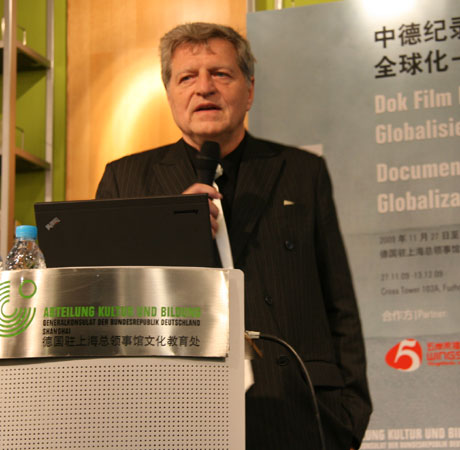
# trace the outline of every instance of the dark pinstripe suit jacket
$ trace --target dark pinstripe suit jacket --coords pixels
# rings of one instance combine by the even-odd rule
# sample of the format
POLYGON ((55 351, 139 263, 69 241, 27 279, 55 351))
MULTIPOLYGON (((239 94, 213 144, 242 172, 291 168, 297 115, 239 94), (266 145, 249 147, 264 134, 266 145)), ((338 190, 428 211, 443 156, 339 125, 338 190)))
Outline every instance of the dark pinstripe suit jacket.
MULTIPOLYGON (((365 356, 360 323, 350 273, 333 202, 330 181, 324 160, 310 153, 248 136, 248 142, 241 161, 232 211, 232 220, 229 234, 236 268, 245 272, 245 304, 246 328, 279 336, 291 344, 305 361, 317 393, 328 449, 345 449, 359 445, 368 422, 371 409, 365 371, 365 356)), ((247 394, 247 449, 319 449, 310 396, 303 383, 294 362, 282 347, 266 342, 263 346, 264 358, 253 363, 256 383, 247 394)), ((197 180, 182 140, 177 143, 126 157, 108 164, 97 191, 97 198, 122 198, 178 194, 197 180)))

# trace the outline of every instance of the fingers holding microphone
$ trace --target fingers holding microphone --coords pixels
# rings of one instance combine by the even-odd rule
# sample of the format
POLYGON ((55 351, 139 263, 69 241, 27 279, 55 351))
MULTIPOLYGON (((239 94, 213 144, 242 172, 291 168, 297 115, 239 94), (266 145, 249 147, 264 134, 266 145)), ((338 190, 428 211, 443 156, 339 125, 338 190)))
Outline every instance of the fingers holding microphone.
POLYGON ((214 199, 222 199, 222 195, 213 187, 209 185, 201 183, 195 183, 188 187, 182 194, 207 194, 209 199, 210 218, 212 234, 214 239, 217 232, 218 227, 217 223, 217 219, 219 212, 218 207, 211 201, 214 199))
POLYGON ((205 141, 197 155, 195 162, 198 182, 192 185, 183 192, 185 194, 208 194, 209 202, 211 226, 213 239, 215 238, 218 229, 217 218, 220 210, 217 207, 212 201, 212 199, 222 199, 222 195, 212 186, 215 176, 220 157, 220 147, 218 143, 213 141, 205 141))

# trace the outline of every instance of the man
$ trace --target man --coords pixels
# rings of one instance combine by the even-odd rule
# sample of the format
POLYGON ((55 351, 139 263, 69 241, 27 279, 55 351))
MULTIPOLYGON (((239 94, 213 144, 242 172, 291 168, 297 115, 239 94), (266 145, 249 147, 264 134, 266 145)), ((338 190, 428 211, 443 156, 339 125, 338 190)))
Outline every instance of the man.
MULTIPOLYGON (((307 152, 254 138, 245 131, 244 118, 254 99, 254 60, 247 41, 230 28, 211 24, 196 23, 176 27, 161 39, 162 75, 173 116, 184 137, 177 143, 123 158, 108 165, 97 191, 97 198, 130 197, 184 193, 207 193, 211 199, 222 198, 236 268, 242 269, 245 275, 245 306, 246 328, 281 337, 295 348, 305 363, 314 384, 328 450, 346 450, 359 447, 371 410, 365 371, 365 357, 360 322, 347 261, 332 198, 331 186, 324 160, 307 152), (196 182, 194 158, 204 142, 209 140, 219 142, 226 181, 219 194, 214 188, 196 182)), ((320 446, 311 397, 293 360, 282 347, 272 343, 262 343, 263 358, 253 361, 255 384, 247 393, 246 435, 248 449, 303 449, 320 450, 320 446)), ((211 223, 214 233, 217 229, 217 208, 211 203, 211 223)))

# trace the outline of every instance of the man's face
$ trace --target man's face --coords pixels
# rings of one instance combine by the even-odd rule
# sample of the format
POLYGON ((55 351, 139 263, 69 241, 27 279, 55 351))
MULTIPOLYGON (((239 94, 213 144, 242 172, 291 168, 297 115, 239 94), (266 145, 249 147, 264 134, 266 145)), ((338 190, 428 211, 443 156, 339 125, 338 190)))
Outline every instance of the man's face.
POLYGON ((176 49, 173 55, 171 63, 171 78, 167 88, 168 99, 174 119, 181 131, 186 142, 199 149, 205 140, 213 140, 219 142, 222 147, 228 147, 228 151, 233 150, 244 136, 244 118, 246 113, 252 105, 254 89, 254 83, 247 80, 238 66, 236 52, 232 44, 222 39, 217 38, 209 40, 206 44, 183 44, 176 49))

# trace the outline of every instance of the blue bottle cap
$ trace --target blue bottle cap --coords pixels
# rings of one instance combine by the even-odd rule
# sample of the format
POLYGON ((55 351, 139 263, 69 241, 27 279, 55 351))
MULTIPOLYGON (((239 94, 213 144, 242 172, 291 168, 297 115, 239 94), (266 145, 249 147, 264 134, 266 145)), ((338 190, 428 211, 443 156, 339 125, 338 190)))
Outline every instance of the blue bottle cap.
POLYGON ((37 238, 37 228, 36 226, 26 225, 16 226, 16 238, 31 239, 36 240, 37 238))

